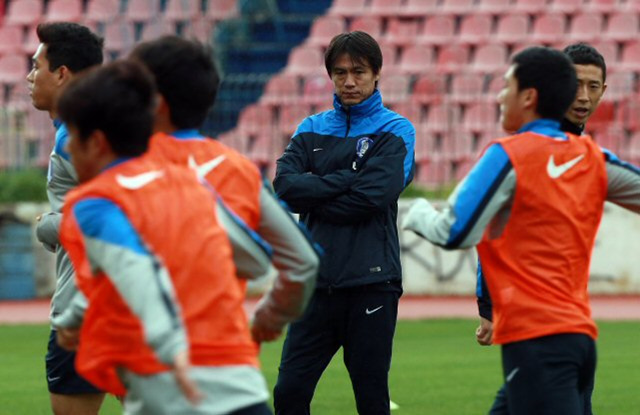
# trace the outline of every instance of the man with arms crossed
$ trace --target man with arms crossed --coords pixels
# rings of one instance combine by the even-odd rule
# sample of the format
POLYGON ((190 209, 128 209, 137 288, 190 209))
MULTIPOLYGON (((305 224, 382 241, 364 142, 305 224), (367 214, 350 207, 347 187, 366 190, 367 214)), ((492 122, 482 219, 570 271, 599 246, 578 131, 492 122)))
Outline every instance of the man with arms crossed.
POLYGON ((224 209, 209 188, 203 185, 191 169, 140 156, 146 151, 151 133, 156 93, 151 75, 140 63, 122 60, 92 71, 71 82, 59 101, 60 117, 69 124, 70 138, 68 148, 81 185, 69 193, 65 202, 61 227, 61 240, 77 271, 76 283, 88 300, 86 309, 75 302, 54 320, 60 343, 66 347, 79 346, 75 365, 81 374, 108 392, 125 396, 125 413, 130 414, 203 414, 268 415, 266 383, 258 367, 258 347, 252 340, 243 306, 244 294, 237 279, 230 240, 245 233, 224 209))
MULTIPOLYGON (((561 130, 580 136, 584 130, 586 122, 596 109, 606 89, 606 66, 603 56, 592 46, 582 43, 576 43, 566 47, 563 51, 573 63, 576 71, 578 82, 578 88, 575 100, 571 105, 561 123, 561 130)), ((476 339, 480 345, 492 345, 492 309, 491 299, 482 274, 483 270, 479 269, 479 278, 478 303, 481 323, 476 332, 476 339)), ((493 405, 490 411, 490 415, 508 415, 508 409, 504 384, 497 394, 493 405)), ((593 384, 586 388, 584 396, 585 402, 585 415, 592 414, 591 399, 593 388, 593 384)))
MULTIPOLYGON (((102 52, 103 40, 83 26, 73 23, 41 23, 36 30, 40 43, 33 57, 33 67, 27 77, 33 105, 39 110, 48 112, 56 127, 55 143, 50 158, 47 179, 47 194, 52 211, 41 216, 36 229, 36 235, 46 248, 56 254, 56 287, 51 306, 51 318, 55 317, 65 309, 76 291, 73 282, 74 271, 66 253, 59 243, 58 234, 63 201, 67 192, 78 184, 77 177, 65 148, 68 137, 66 127, 58 118, 56 103, 59 93, 78 72, 102 63, 103 57, 102 52)), ((52 409, 55 415, 74 415, 97 414, 104 397, 103 393, 77 375, 74 368, 75 353, 63 350, 56 343, 55 331, 51 330, 46 359, 46 374, 52 409)))
POLYGON ((494 342, 502 345, 502 360, 509 414, 555 414, 582 415, 584 411, 584 392, 593 382, 596 361, 595 342, 597 328, 590 315, 587 288, 590 257, 606 199, 640 214, 640 169, 621 161, 611 152, 600 149, 588 136, 578 136, 560 131, 560 121, 576 97, 576 72, 567 56, 558 51, 545 48, 530 48, 516 54, 505 76, 505 86, 498 98, 503 129, 517 134, 492 141, 472 170, 458 186, 442 211, 437 211, 423 198, 412 206, 403 222, 404 227, 447 249, 465 248, 478 244, 479 256, 493 300, 494 342))
POLYGON ((154 133, 149 145, 149 155, 164 161, 195 169, 200 177, 208 182, 222 198, 226 205, 273 247, 273 262, 279 273, 269 293, 263 297, 255 312, 252 333, 257 342, 273 340, 279 336, 285 325, 300 315, 304 309, 313 290, 318 268, 318 260, 312 245, 287 211, 283 209, 270 190, 266 188, 258 170, 252 162, 234 150, 215 140, 204 137, 198 131, 217 95, 219 78, 210 49, 201 43, 174 36, 167 36, 138 45, 131 54, 131 58, 142 62, 154 75, 159 94, 154 124, 154 133))
POLYGON ((278 379, 274 392, 274 404, 277 415, 310 414, 310 404, 318 380, 338 349, 343 346, 345 363, 352 382, 358 413, 363 414, 388 414, 390 410, 388 382, 398 302, 402 289, 397 228, 397 198, 413 177, 415 130, 408 120, 384 107, 377 83, 381 76, 382 56, 378 43, 366 33, 357 31, 334 36, 325 54, 325 67, 335 86, 334 109, 311 116, 302 121, 277 165, 274 187, 277 194, 296 212, 326 253, 321 260, 317 287, 305 315, 290 326, 283 349, 278 379))

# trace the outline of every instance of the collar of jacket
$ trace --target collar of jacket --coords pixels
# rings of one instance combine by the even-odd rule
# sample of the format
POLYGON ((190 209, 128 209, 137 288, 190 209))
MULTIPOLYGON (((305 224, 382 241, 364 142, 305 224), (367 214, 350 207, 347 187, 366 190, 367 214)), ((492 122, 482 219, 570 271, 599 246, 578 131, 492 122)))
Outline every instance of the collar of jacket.
MULTIPOLYGON (((359 104, 349 107, 349 111, 351 116, 365 116, 378 110, 383 107, 381 94, 379 90, 375 89, 372 95, 359 104)), ((343 106, 338 96, 334 94, 334 107, 337 113, 346 116, 346 107, 343 106)))
POLYGON ((561 130, 578 136, 582 135, 584 129, 584 125, 580 126, 573 123, 566 118, 563 118, 563 119, 560 126, 561 130))

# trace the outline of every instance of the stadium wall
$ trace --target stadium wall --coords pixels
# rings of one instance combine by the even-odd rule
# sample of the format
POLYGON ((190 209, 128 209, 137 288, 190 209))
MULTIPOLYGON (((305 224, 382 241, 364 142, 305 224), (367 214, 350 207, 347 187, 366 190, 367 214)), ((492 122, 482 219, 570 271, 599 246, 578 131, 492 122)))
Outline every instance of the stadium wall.
MULTIPOLYGON (((591 265, 590 290, 591 294, 640 294, 640 261, 635 255, 640 252, 640 217, 614 205, 606 204, 604 216, 596 242, 593 260, 591 265)), ((476 276, 476 255, 475 250, 446 251, 427 242, 410 232, 401 231, 400 235, 405 293, 413 295, 471 295, 475 294, 476 276)), ((36 295, 41 298, 52 294, 55 283, 55 264, 54 255, 45 250, 33 235, 33 246, 36 295)), ((14 214, 19 219, 34 226, 37 215, 48 210, 48 204, 21 203, 15 205, 0 207, 1 212, 14 214)), ((408 209, 412 200, 401 199, 399 205, 399 222, 408 209)), ((257 284, 250 284, 251 292, 260 293, 269 286, 268 280, 257 284)))

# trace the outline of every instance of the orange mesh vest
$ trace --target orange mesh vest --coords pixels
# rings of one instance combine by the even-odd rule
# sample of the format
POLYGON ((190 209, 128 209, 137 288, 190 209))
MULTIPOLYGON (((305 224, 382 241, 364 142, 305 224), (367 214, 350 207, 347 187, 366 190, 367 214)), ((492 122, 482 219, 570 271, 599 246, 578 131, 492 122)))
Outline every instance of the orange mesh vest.
POLYGON ((515 170, 516 184, 510 216, 500 236, 490 240, 487 232, 478 247, 479 256, 493 302, 494 343, 502 344, 561 333, 584 333, 595 339, 597 335, 597 328, 591 316, 587 289, 591 254, 602 215, 607 189, 607 178, 603 153, 590 137, 567 134, 569 139, 564 141, 529 132, 494 141, 503 146, 515 170))
POLYGON ((88 198, 103 198, 111 200, 121 208, 145 244, 168 270, 173 283, 187 333, 192 363, 196 365, 258 365, 258 347, 251 339, 247 319, 243 307, 244 294, 236 278, 231 249, 227 236, 215 219, 215 198, 196 179, 193 171, 176 166, 168 166, 143 157, 128 161, 111 168, 69 193, 66 200, 61 228, 61 241, 69 253, 77 273, 77 285, 89 300, 89 306, 83 322, 76 362, 77 371, 98 387, 111 393, 124 394, 124 389, 117 376, 116 368, 123 367, 139 374, 153 374, 168 370, 156 358, 150 347, 145 344, 141 323, 124 302, 109 279, 102 272, 92 273, 81 233, 73 214, 73 207, 78 201, 88 198), (135 176, 150 171, 163 171, 163 176, 135 190, 124 187, 118 183, 117 176, 135 176))
POLYGON ((213 139, 179 139, 163 133, 157 133, 152 136, 149 146, 148 154, 163 161, 169 161, 181 165, 195 167, 206 173, 204 177, 215 189, 219 193, 226 205, 244 221, 251 229, 256 230, 260 219, 260 203, 259 199, 262 186, 262 178, 256 166, 249 160, 236 151, 213 139), (213 161, 220 157, 219 161, 213 161))

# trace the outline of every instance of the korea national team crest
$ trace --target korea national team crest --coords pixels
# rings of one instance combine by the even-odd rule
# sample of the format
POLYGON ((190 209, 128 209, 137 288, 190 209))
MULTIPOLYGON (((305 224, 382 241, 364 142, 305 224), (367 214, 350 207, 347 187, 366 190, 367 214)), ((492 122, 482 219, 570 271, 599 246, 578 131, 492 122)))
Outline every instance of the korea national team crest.
POLYGON ((362 158, 373 143, 372 139, 368 137, 363 137, 359 139, 358 139, 356 148, 357 156, 358 158, 362 158))

